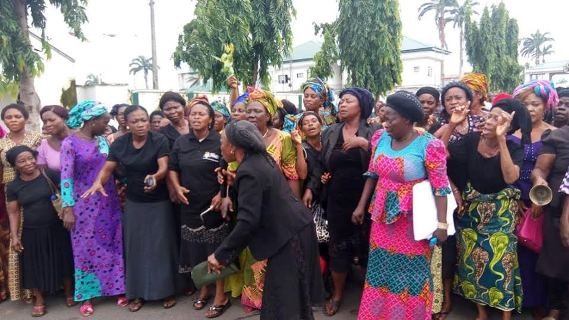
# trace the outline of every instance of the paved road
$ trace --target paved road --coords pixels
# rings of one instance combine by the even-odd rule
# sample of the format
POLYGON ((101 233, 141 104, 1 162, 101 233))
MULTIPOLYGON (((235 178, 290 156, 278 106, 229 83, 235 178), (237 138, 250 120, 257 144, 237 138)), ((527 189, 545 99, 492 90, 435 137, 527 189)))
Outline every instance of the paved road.
MULTIPOLYGON (((206 319, 203 315, 205 311, 196 311, 192 309, 192 297, 180 297, 175 308, 164 310, 159 302, 147 303, 138 313, 132 313, 127 310, 116 306, 113 299, 98 300, 94 306, 95 314, 88 319, 97 320, 153 320, 157 319, 164 320, 183 320, 206 319)), ((327 319, 340 320, 356 319, 357 309, 361 292, 357 289, 359 285, 355 282, 350 282, 348 288, 346 299, 339 313, 332 318, 324 316, 320 312, 316 313, 316 319, 321 320, 327 319)), ((48 298, 48 314, 40 319, 47 320, 76 320, 83 319, 79 313, 78 307, 68 308, 64 305, 63 296, 48 298)), ((20 302, 5 302, 0 304, 0 320, 11 320, 30 319, 31 306, 20 302)), ((475 306, 456 297, 455 310, 447 319, 454 320, 475 319, 475 306)), ((219 319, 226 320, 258 320, 258 315, 245 313, 240 306, 238 300, 233 300, 233 306, 219 319)), ((528 320, 532 318, 527 315, 515 316, 515 320, 528 320)), ((491 319, 500 319, 499 313, 494 313, 491 319)))

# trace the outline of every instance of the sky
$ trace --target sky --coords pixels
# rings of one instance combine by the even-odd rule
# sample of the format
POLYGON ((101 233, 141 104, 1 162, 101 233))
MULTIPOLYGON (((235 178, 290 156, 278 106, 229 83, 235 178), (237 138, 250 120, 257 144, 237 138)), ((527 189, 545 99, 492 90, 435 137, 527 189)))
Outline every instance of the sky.
MULTIPOLYGON (((76 75, 78 83, 83 83, 88 74, 100 75, 106 83, 129 83, 132 88, 144 89, 144 81, 141 73, 135 77, 128 74, 130 61, 137 56, 151 57, 149 0, 90 0, 86 10, 89 21, 83 28, 88 41, 84 42, 79 41, 70 36, 60 13, 54 8, 47 9, 48 21, 46 33, 52 44, 76 59, 76 75)), ((547 61, 569 60, 569 42, 565 32, 569 0, 542 0, 538 2, 526 0, 503 0, 510 13, 510 17, 517 19, 520 30, 520 37, 525 37, 536 31, 549 32, 555 40, 553 44, 554 54, 547 57, 547 61)), ((172 55, 184 25, 192 19, 196 0, 155 0, 155 10, 160 90, 177 89, 178 84, 177 71, 173 65, 172 55)), ((314 35, 313 23, 329 22, 334 20, 338 14, 337 0, 293 0, 297 15, 292 24, 294 46, 310 40, 322 40, 314 35)), ((405 36, 430 44, 439 45, 438 36, 434 21, 434 13, 429 13, 418 21, 417 14, 419 6, 427 0, 399 0, 400 14, 405 36)), ((452 53, 444 67, 449 74, 458 73, 459 32, 449 24, 446 30, 448 47, 452 53)), ((478 12, 482 11, 483 7, 500 4, 500 0, 479 0, 478 12)), ((523 65, 528 60, 522 58, 518 61, 523 65)), ((151 75, 149 75, 149 85, 151 86, 151 75)), ((361 41, 365 41, 364 34, 361 41)))

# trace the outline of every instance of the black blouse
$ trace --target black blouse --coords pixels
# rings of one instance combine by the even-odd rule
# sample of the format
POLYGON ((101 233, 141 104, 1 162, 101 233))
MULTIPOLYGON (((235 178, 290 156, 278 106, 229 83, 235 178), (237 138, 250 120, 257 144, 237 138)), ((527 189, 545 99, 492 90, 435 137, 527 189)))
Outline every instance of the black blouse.
MULTIPOLYGON (((51 202, 52 190, 45 177, 41 173, 38 177, 30 181, 24 181, 18 176, 11 182, 7 185, 6 192, 6 199, 8 202, 17 201, 23 210, 23 228, 39 228, 48 227, 56 223, 60 223, 57 213, 51 202)), ((56 186, 60 184, 60 178, 59 174, 46 168, 46 174, 56 186)), ((33 248, 28 249, 33 250, 33 248)))
POLYGON ((168 140, 169 144, 169 147, 172 148, 175 142, 181 135, 178 131, 172 124, 168 124, 167 126, 161 128, 159 132, 165 136, 168 140))
POLYGON ((208 208, 211 203, 212 198, 219 192, 220 188, 217 179, 217 175, 214 170, 220 166, 221 155, 220 144, 220 135, 214 130, 210 130, 208 136, 201 141, 197 139, 192 131, 176 140, 170 154, 169 165, 169 169, 179 173, 181 185, 190 190, 188 195, 189 205, 182 205, 182 213, 188 213, 194 216, 195 224, 189 226, 192 227, 200 226, 202 223, 199 214, 208 208))
MULTIPOLYGON (((478 151, 478 145, 481 136, 480 132, 467 133, 461 140, 454 143, 449 144, 448 148, 452 160, 456 162, 459 167, 464 169, 463 173, 467 181, 471 183, 474 189, 483 194, 491 194, 496 193, 509 186, 504 180, 500 163, 500 154, 490 158, 483 157, 478 151)), ((523 162, 524 150, 521 145, 508 139, 507 144, 513 163, 521 168, 523 162)))
POLYGON ((553 192, 553 198, 549 206, 555 208, 554 212, 558 215, 560 214, 560 210, 563 204, 561 201, 560 193, 558 191, 568 167, 569 167, 569 125, 568 125, 552 131, 546 131, 542 137, 542 141, 543 145, 540 151, 540 154, 552 154, 556 156, 548 178, 547 178, 549 186, 553 192))
POLYGON ((158 171, 158 159, 168 156, 169 151, 168 140, 162 134, 158 133, 149 132, 145 144, 137 150, 133 145, 132 133, 128 133, 118 138, 110 147, 110 151, 107 160, 119 163, 124 170, 127 186, 126 195, 127 199, 136 202, 157 202, 169 199, 168 191, 164 179, 158 182, 157 188, 151 192, 144 192, 144 180, 147 175, 154 174, 158 171))
POLYGON ((306 153, 306 158, 308 170, 308 175, 304 182, 304 189, 310 189, 313 194, 313 198, 316 203, 321 192, 322 183, 321 185, 321 178, 323 171, 321 161, 321 152, 312 147, 308 142, 304 141, 302 145, 306 153))

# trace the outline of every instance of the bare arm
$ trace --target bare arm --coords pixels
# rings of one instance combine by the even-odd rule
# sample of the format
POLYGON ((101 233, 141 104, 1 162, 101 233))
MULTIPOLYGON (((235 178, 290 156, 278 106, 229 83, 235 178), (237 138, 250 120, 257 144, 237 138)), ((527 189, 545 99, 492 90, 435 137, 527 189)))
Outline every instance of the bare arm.
POLYGON ((191 191, 181 185, 180 182, 179 174, 177 171, 173 170, 169 170, 168 173, 168 179, 167 177, 168 184, 172 190, 174 194, 170 197, 174 196, 176 201, 177 201, 186 205, 189 205, 189 201, 186 195, 191 191))
POLYGON ((352 218, 352 222, 355 224, 362 224, 364 216, 366 210, 366 206, 374 190, 377 183, 378 179, 375 177, 368 176, 364 185, 364 188, 357 206, 353 213, 352 218))
POLYGON ((113 171, 117 168, 118 164, 117 162, 107 160, 98 175, 91 187, 80 196, 84 199, 93 195, 98 192, 104 196, 108 196, 104 188, 104 185, 108 180, 111 176, 113 171))
POLYGON ((531 180, 533 185, 547 185, 547 179, 553 166, 556 156, 555 154, 540 154, 537 159, 536 164, 531 174, 531 180))
POLYGON ((20 222, 20 206, 16 200, 12 201, 7 202, 6 206, 9 219, 9 224, 11 239, 18 238, 20 222))
POLYGON ((506 140, 505 136, 499 136, 498 139, 500 154, 500 163, 503 177, 504 181, 508 184, 512 184, 518 180, 520 173, 520 167, 514 164, 507 146, 506 140))

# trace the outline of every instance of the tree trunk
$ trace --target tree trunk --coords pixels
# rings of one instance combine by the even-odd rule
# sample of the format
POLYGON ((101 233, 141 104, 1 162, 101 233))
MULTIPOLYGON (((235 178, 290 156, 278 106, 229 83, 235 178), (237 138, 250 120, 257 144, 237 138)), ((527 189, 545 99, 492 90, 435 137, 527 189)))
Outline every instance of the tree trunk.
POLYGON ((149 4, 151 13, 151 30, 152 60, 153 82, 153 89, 156 90, 159 88, 158 79, 158 66, 157 62, 156 43, 155 23, 154 8, 154 0, 150 0, 149 4))
POLYGON ((459 77, 461 78, 463 74, 464 56, 464 27, 462 24, 460 27, 460 42, 459 40, 460 49, 459 72, 459 77))
MULTIPOLYGON (((144 73, 145 87, 147 90, 148 88, 148 73, 145 69, 144 73)), ((156 89, 158 88, 153 88, 156 89)))
POLYGON ((253 62, 253 66, 252 83, 249 85, 256 86, 257 84, 259 73, 259 60, 257 53, 255 53, 254 56, 253 62))
MULTIPOLYGON (((20 73, 19 78, 19 100, 25 107, 29 113, 30 116, 27 122, 28 129, 39 133, 41 127, 39 114, 40 104, 40 100, 35 90, 34 82, 34 78, 29 69, 25 65, 24 68, 20 73)), ((31 46, 31 43, 29 39, 29 32, 27 15, 26 4, 24 0, 13 0, 15 14, 17 18, 18 24, 24 38, 28 45, 31 46)))

